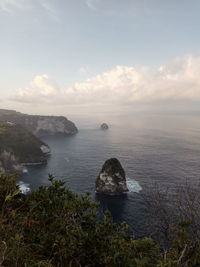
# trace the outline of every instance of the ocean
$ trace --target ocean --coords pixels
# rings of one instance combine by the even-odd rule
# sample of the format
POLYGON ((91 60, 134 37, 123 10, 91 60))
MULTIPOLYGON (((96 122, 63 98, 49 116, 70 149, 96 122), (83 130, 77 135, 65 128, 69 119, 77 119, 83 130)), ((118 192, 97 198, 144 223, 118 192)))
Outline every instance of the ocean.
POLYGON ((92 199, 100 201, 102 209, 109 209, 113 216, 115 222, 125 221, 130 225, 131 229, 140 232, 141 225, 145 218, 144 209, 141 196, 142 192, 151 185, 155 184, 164 189, 168 188, 172 191, 187 181, 188 183, 195 184, 200 180, 200 115, 143 115, 139 114, 130 116, 109 117, 103 121, 99 119, 95 120, 86 119, 74 121, 79 129, 79 133, 73 136, 65 137, 48 137, 42 139, 51 147, 52 153, 46 165, 34 166, 28 166, 24 173, 20 179, 20 183, 23 190, 32 190, 42 185, 48 185, 48 174, 53 174, 55 178, 64 180, 68 188, 77 193, 81 193, 92 192, 92 199), (115 157, 119 159, 122 165, 125 170, 129 189, 129 193, 118 196, 95 195, 95 180, 104 162, 111 157, 115 157), (100 124, 105 121, 109 126, 109 130, 100 130, 100 124))

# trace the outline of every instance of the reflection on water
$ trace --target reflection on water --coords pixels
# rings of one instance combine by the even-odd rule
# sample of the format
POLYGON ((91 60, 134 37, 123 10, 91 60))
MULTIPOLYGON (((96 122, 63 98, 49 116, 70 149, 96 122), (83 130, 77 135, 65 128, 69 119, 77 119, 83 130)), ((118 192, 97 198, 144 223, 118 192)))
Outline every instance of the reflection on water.
POLYGON ((127 200, 128 197, 126 193, 119 195, 112 195, 99 194, 99 193, 95 195, 95 200, 101 203, 101 205, 102 211, 109 210, 111 213, 115 222, 120 221, 122 220, 122 216, 127 200))

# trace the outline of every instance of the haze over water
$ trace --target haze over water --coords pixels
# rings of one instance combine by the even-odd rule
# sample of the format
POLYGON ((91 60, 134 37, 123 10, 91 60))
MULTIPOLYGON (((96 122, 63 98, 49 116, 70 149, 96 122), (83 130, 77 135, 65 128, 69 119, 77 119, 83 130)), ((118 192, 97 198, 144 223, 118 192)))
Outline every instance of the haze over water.
POLYGON ((138 228, 143 217, 143 210, 140 195, 142 190, 157 182, 160 188, 170 188, 171 191, 187 181, 192 184, 198 183, 200 176, 200 116, 196 115, 187 116, 145 115, 136 115, 129 117, 111 117, 107 119, 109 126, 109 130, 103 131, 99 129, 101 121, 95 120, 76 121, 79 128, 79 132, 76 136, 53 138, 48 137, 43 139, 52 149, 52 154, 49 159, 47 165, 28 167, 28 173, 23 174, 22 181, 34 189, 41 185, 48 185, 48 173, 53 174, 57 179, 61 179, 65 181, 67 187, 78 193, 93 192, 93 198, 101 201, 103 208, 111 211, 115 221, 124 220, 133 228, 138 228), (94 192, 95 188, 95 180, 104 162, 110 157, 117 157, 125 170, 130 191, 127 195, 117 196, 95 196, 94 192))

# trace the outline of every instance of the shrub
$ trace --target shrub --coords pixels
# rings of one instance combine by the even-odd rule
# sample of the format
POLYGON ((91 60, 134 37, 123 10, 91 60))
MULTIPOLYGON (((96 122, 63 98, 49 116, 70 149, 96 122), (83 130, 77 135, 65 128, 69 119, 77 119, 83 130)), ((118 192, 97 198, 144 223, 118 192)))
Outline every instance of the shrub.
POLYGON ((145 238, 136 240, 128 234, 128 227, 126 223, 117 224, 113 223, 111 215, 106 211, 104 217, 101 221, 97 220, 98 216, 97 208, 99 204, 91 201, 89 194, 83 195, 78 195, 72 192, 65 187, 64 182, 55 180, 52 176, 48 177, 51 183, 50 187, 42 187, 26 195, 21 194, 19 189, 16 185, 14 176, 7 177, 2 175, 0 181, 0 266, 10 267, 11 266, 23 267, 36 266, 63 267, 67 266, 76 267, 82 266, 86 267, 111 267, 120 266, 124 267, 183 266, 194 266, 194 264, 200 264, 199 253, 199 242, 193 243, 187 230, 187 224, 178 225, 178 229, 175 230, 176 234, 173 244, 167 251, 162 252, 158 245, 151 238, 145 238))

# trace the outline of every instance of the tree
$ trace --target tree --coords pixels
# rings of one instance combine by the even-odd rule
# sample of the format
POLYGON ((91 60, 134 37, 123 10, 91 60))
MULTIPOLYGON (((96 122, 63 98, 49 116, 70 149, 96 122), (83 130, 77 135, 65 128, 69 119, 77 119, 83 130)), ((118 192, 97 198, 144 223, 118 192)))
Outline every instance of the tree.
POLYGON ((21 193, 15 181, 16 177, 12 176, 8 177, 1 175, 0 180, 0 266, 8 267, 12 266, 21 267, 37 266, 60 267, 116 267, 165 267, 179 266, 190 267, 200 264, 199 254, 200 250, 199 241, 193 243, 187 224, 178 225, 175 231, 174 239, 168 250, 163 251, 155 241, 150 238, 145 238, 136 240, 128 234, 128 225, 124 223, 118 224, 113 223, 111 215, 106 211, 101 222, 98 218, 98 203, 90 201, 90 194, 82 195, 78 195, 72 192, 65 187, 64 182, 55 180, 52 176, 48 177, 51 183, 50 187, 42 187, 26 195, 21 193))

